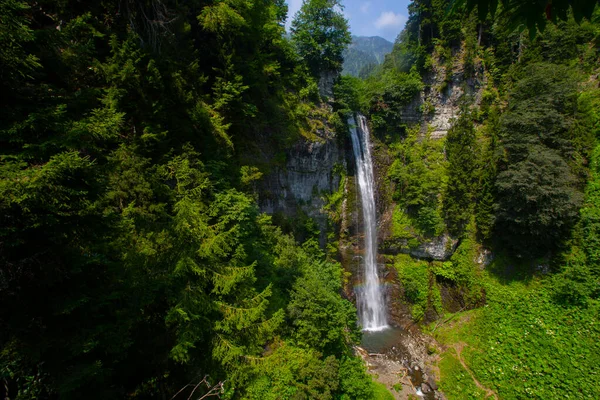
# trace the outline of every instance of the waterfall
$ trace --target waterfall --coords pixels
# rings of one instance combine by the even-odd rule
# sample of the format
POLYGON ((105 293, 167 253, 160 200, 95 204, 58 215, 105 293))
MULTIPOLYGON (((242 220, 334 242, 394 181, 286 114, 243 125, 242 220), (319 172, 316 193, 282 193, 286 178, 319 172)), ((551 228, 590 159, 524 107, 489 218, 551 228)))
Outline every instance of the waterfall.
POLYGON ((377 270, 377 246, 376 213, 374 194, 374 180, 372 160, 370 152, 369 139, 369 131, 365 117, 358 113, 358 127, 352 115, 348 120, 356 166, 357 178, 361 199, 364 224, 364 232, 365 254, 362 260, 364 271, 362 290, 357 291, 357 300, 360 323, 365 331, 379 331, 388 327, 387 322, 386 309, 377 270))

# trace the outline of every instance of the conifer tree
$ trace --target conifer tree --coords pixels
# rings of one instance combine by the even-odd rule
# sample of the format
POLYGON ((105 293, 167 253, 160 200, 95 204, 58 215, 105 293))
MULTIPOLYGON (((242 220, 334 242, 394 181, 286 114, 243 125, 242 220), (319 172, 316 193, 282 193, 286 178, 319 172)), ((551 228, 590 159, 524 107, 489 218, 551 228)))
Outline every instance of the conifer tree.
POLYGON ((457 235, 461 234, 468 223, 473 210, 476 179, 476 171, 478 154, 476 140, 475 131, 468 106, 464 106, 459 117, 448 132, 446 139, 446 153, 448 161, 448 181, 443 199, 443 203, 447 225, 451 233, 457 235))

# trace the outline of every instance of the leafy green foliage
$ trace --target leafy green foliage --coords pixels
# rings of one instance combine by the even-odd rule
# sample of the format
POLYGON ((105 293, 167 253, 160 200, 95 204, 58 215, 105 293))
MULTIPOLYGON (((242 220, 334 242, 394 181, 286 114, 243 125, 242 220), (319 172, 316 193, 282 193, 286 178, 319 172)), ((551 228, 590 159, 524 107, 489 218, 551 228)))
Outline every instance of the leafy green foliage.
POLYGON ((367 105, 372 124, 376 132, 383 132, 397 134, 405 134, 406 126, 401 117, 397 111, 400 107, 408 105, 420 92, 423 88, 423 84, 421 78, 416 69, 411 69, 410 73, 400 72, 393 69, 384 70, 381 75, 374 76, 366 80, 366 97, 367 105))
POLYGON ((309 68, 314 77, 319 77, 322 72, 339 72, 342 68, 343 59, 342 54, 345 49, 351 42, 351 37, 349 32, 348 23, 339 9, 344 6, 337 0, 305 0, 299 12, 294 16, 291 29, 292 40, 296 47, 299 55, 309 68))
POLYGON ((414 320, 417 321, 422 320, 428 312, 433 311, 437 313, 442 313, 442 305, 439 290, 433 277, 430 271, 429 265, 426 261, 414 260, 408 255, 398 255, 395 259, 394 266, 398 272, 399 279, 402 283, 404 290, 404 296, 412 305, 411 313, 414 320))
MULTIPOLYGON (((590 340, 600 329, 593 315, 599 311, 597 301, 590 302, 587 308, 570 307, 566 308, 555 303, 547 280, 536 279, 529 282, 499 279, 486 271, 483 282, 487 293, 487 303, 485 307, 457 315, 458 324, 443 325, 436 330, 436 337, 447 345, 455 344, 464 351, 460 352, 463 360, 479 382, 503 398, 515 398, 526 396, 549 398, 560 398, 576 384, 578 396, 593 396, 597 383, 587 375, 597 370, 597 344, 590 340)), ((473 387, 473 382, 458 363, 452 346, 442 355, 441 370, 442 380, 441 384, 449 398, 463 398, 458 389, 462 386, 473 387)), ((507 267, 505 258, 498 257, 491 266, 495 270, 503 270, 507 267)))
POLYGON ((365 375, 365 366, 359 359, 353 358, 345 358, 342 362, 342 367, 340 371, 340 382, 341 386, 344 390, 344 393, 341 398, 345 400, 354 399, 366 399, 376 398, 377 394, 382 391, 377 387, 377 383, 373 382, 368 375, 365 375))
POLYGON ((443 198, 443 204, 447 225, 451 233, 457 236, 463 232, 473 211, 476 183, 476 174, 478 154, 475 131, 468 109, 464 109, 458 119, 447 133, 446 142, 447 172, 448 180, 443 198))
MULTIPOLYGON (((391 158, 388 177, 393 184, 392 238, 387 242, 404 250, 424 244, 425 238, 447 231, 458 237, 460 243, 448 261, 426 263, 403 255, 395 256, 395 265, 414 318, 426 321, 438 318, 433 312, 473 309, 438 320, 432 330, 448 346, 441 357, 441 387, 448 398, 490 398, 492 390, 500 398, 563 398, 567 396, 593 398, 597 389, 597 344, 589 338, 597 336, 598 290, 596 171, 598 120, 597 76, 592 65, 597 64, 598 16, 597 2, 582 2, 445 1, 421 0, 411 2, 408 22, 378 74, 365 82, 373 88, 387 70, 408 74, 413 67, 424 78, 423 83, 442 82, 437 87, 422 87, 423 94, 441 92, 452 79, 454 90, 461 77, 465 94, 475 87, 478 102, 460 114, 444 141, 431 141, 421 129, 401 126, 407 103, 397 102, 387 115, 369 108, 378 135, 389 147, 391 158), (529 37, 515 27, 523 22, 536 34, 529 37), (482 240, 493 252, 484 252, 477 241, 482 240), (454 3, 455 13, 445 13, 454 3)), ((436 115, 429 102, 420 106, 421 112, 436 115)))
POLYGON ((480 162, 481 167, 478 175, 478 189, 475 195, 477 201, 475 207, 475 220, 478 233, 482 239, 487 240, 491 236, 495 220, 494 206, 496 193, 495 190, 495 183, 497 172, 498 142, 497 135, 498 113, 496 109, 492 108, 489 113, 485 126, 482 130, 485 140, 482 146, 480 162))
POLYGON ((372 398, 376 400, 390 400, 394 399, 394 398, 393 394, 389 391, 383 383, 375 382, 374 383, 374 393, 372 398))
POLYGON ((555 23, 560 20, 564 21, 569 18, 571 12, 578 23, 584 18, 590 20, 595 8, 599 3, 595 0, 592 0, 584 2, 569 0, 526 2, 515 0, 453 0, 452 5, 453 10, 459 10, 464 6, 469 12, 476 8, 480 20, 485 20, 489 12, 493 17, 499 9, 503 15, 508 15, 512 27, 515 28, 523 24, 529 29, 530 35, 534 36, 537 30, 544 30, 548 21, 552 21, 555 23))
POLYGON ((440 387, 446 396, 450 399, 485 399, 485 393, 482 389, 478 388, 469 374, 460 363, 454 350, 450 350, 443 355, 439 364, 441 376, 441 383, 440 387))
MULTIPOLYGON (((481 282, 481 271, 476 263, 477 251, 477 243, 471 238, 468 237, 463 239, 450 259, 452 271, 444 273, 444 270, 435 270, 436 274, 449 281, 457 288, 460 295, 459 301, 463 309, 477 307, 485 302, 485 292, 481 282)), ((444 267, 448 267, 448 262, 444 262, 444 267)))
POLYGON ((339 381, 338 375, 339 363, 332 355, 323 360, 313 351, 292 347, 286 344, 281 344, 260 363, 260 376, 250 384, 244 398, 253 399, 285 399, 300 398, 331 399, 338 389, 339 381))
POLYGON ((316 259, 311 259, 305 264, 309 267, 293 286, 288 307, 288 313, 295 332, 294 337, 297 344, 316 349, 326 354, 338 354, 344 348, 346 343, 358 338, 356 315, 356 310, 349 302, 339 297, 339 292, 341 288, 341 266, 316 259))
MULTIPOLYGON (((302 248, 257 210, 254 190, 263 170, 252 162, 240 162, 247 144, 268 143, 276 153, 305 126, 308 115, 330 116, 310 103, 309 97, 319 92, 284 35, 285 3, 166 1, 76 3, 1 0, 0 54, 2 95, 0 111, 0 302, 6 305, 0 312, 0 392, 6 398, 170 398, 183 387, 182 395, 192 395, 187 383, 209 373, 212 382, 227 381, 227 396, 240 398, 253 387, 255 378, 277 374, 276 361, 269 366, 267 360, 279 347, 285 361, 299 361, 272 391, 260 391, 256 398, 281 398, 278 391, 289 385, 310 398, 338 398, 345 393, 337 378, 356 337, 355 309, 340 296, 341 275, 338 264, 327 261, 313 245, 302 248), (320 334, 317 342, 310 336, 313 326, 320 334), (309 295, 324 296, 317 305, 309 295)), ((353 379, 371 382, 358 360, 354 361, 353 379)))
POLYGON ((512 167, 498 174, 497 183, 498 198, 497 229, 502 230, 506 229, 512 245, 517 249, 526 253, 533 253, 550 249, 566 234, 577 216, 577 209, 581 204, 582 196, 575 188, 577 183, 563 159, 557 153, 540 148, 530 148, 526 159, 510 166, 512 167))
POLYGON ((591 299, 597 299, 600 295, 600 268, 597 245, 599 228, 598 207, 598 160, 600 148, 596 147, 592 160, 591 178, 586 189, 584 204, 580 211, 580 220, 574 231, 574 239, 570 251, 563 257, 561 271, 553 279, 553 289, 555 298, 559 304, 570 306, 577 306, 586 307, 591 299))
POLYGON ((336 100, 336 107, 343 118, 345 117, 350 113, 358 111, 362 109, 362 102, 361 95, 364 90, 364 82, 357 78, 350 76, 342 76, 334 86, 334 96, 336 100))
POLYGON ((419 133, 415 130, 411 130, 406 138, 402 142, 394 144, 392 148, 394 160, 388 171, 388 178, 397 185, 393 198, 398 201, 412 219, 419 234, 430 236, 441 234, 445 228, 442 213, 441 195, 446 184, 446 162, 443 152, 444 141, 427 138, 419 138, 419 133))
POLYGON ((578 160, 586 149, 577 149, 574 145, 577 141, 572 128, 576 103, 576 81, 566 68, 544 64, 534 64, 527 69, 527 76, 518 81, 511 95, 511 107, 500 119, 500 136, 506 156, 506 164, 501 163, 496 182, 497 198, 496 230, 511 233, 506 238, 513 247, 521 252, 534 254, 554 248, 573 225, 583 198, 573 171, 576 165, 573 159, 578 160))

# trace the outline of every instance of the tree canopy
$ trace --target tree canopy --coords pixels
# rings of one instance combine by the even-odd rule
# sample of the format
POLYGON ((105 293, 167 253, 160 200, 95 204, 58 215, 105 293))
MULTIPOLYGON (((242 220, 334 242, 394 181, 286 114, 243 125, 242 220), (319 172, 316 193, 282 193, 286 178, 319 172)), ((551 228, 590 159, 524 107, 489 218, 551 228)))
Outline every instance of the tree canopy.
POLYGON ((292 39, 302 60, 306 63, 313 75, 317 77, 323 72, 337 72, 341 71, 343 60, 342 53, 351 42, 351 37, 347 21, 341 11, 343 6, 339 0, 305 0, 301 8, 292 21, 291 31, 292 39))
POLYGON ((493 18, 498 10, 510 20, 511 26, 516 27, 521 24, 527 27, 533 36, 537 30, 543 31, 548 21, 555 23, 558 21, 567 21, 571 13, 578 23, 584 18, 590 20, 596 6, 600 4, 599 0, 589 0, 585 1, 571 0, 552 0, 532 1, 510 0, 452 0, 452 7, 455 12, 463 6, 469 13, 476 8, 480 20, 485 20, 489 12, 493 18))
MULTIPOLYGON (((372 383, 360 361, 354 365, 350 348, 356 339, 355 308, 340 295, 341 267, 314 245, 303 247, 258 210, 256 184, 266 167, 248 149, 267 142, 269 154, 283 153, 285 144, 298 139, 316 108, 305 88, 313 80, 301 66, 283 27, 286 10, 284 2, 221 1, 199 0, 184 2, 166 0, 89 2, 0 0, 0 327, 0 397, 57 399, 155 398, 190 397, 197 383, 208 382, 231 398, 279 398, 283 389, 290 397, 337 398, 354 389, 351 376, 369 392, 372 383), (285 377, 268 384, 263 379, 287 367, 285 377), (318 305, 306 293, 323 297, 318 305), (353 371, 340 372, 348 364, 353 371)), ((195 393, 202 396, 208 391, 202 384, 195 393)))

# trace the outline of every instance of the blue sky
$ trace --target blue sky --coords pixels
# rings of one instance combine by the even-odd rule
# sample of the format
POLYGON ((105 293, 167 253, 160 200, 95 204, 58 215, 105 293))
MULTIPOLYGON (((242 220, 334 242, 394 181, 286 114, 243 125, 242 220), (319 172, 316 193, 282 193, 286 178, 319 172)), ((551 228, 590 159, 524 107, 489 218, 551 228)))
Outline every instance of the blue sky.
MULTIPOLYGON (((407 7, 410 2, 409 0, 340 0, 344 6, 343 12, 349 21, 351 33, 358 36, 380 36, 392 42, 393 42, 404 26, 408 15, 407 7)), ((289 7, 287 25, 289 27, 294 15, 300 8, 302 4, 302 0, 286 0, 289 7)))

